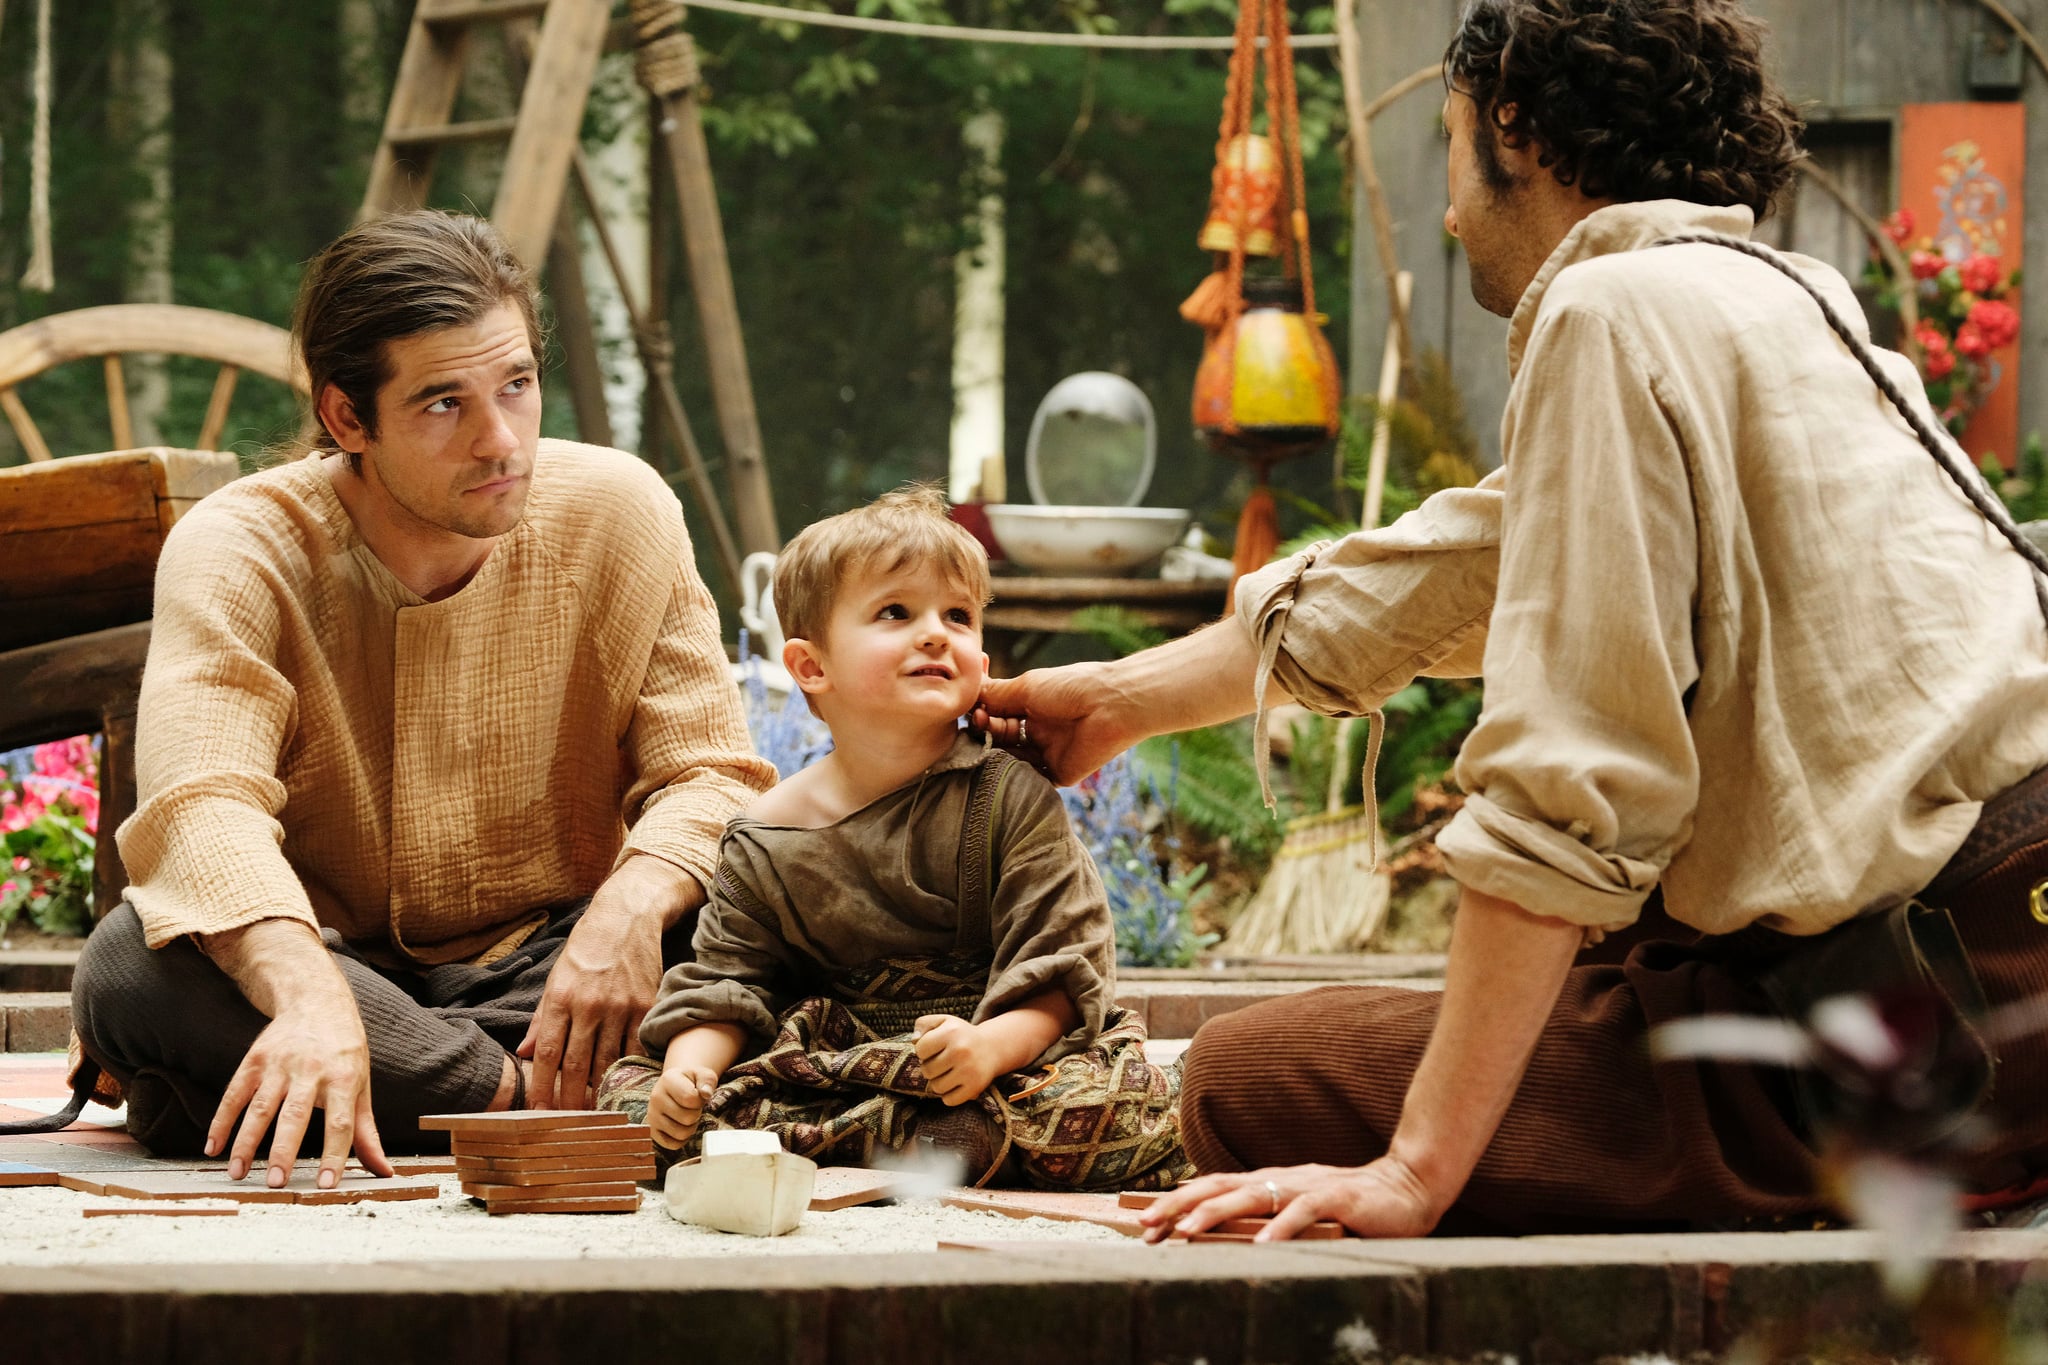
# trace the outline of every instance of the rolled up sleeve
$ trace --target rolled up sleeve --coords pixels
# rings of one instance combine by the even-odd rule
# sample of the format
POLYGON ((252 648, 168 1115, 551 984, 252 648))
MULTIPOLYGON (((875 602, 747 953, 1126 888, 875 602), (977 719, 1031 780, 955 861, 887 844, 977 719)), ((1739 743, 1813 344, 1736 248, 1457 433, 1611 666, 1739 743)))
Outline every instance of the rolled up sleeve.
POLYGON ((1484 654, 1485 705, 1455 769, 1468 803, 1436 840, 1449 871, 1464 886, 1600 932, 1628 926, 1690 833, 1699 789, 1698 759, 1687 722, 1685 694, 1699 676, 1693 629, 1699 553, 1692 492, 1676 422, 1652 372, 1600 315, 1564 304, 1547 311, 1529 344, 1503 428, 1513 493, 1505 502, 1498 592, 1484 654))

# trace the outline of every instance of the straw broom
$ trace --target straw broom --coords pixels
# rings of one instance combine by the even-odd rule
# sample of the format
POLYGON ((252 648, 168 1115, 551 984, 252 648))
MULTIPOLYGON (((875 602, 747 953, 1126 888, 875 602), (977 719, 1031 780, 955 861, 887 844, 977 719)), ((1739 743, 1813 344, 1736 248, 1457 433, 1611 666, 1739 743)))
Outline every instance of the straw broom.
MULTIPOLYGON (((1379 840, 1376 802, 1344 806, 1341 797, 1350 771, 1350 738, 1358 723, 1344 720, 1336 728, 1332 769, 1324 813, 1290 821, 1269 873, 1221 948, 1225 956, 1244 957, 1361 952, 1385 920, 1391 896, 1391 879, 1376 868, 1379 840)), ((1376 715, 1370 723, 1365 780, 1370 791, 1382 724, 1376 715)))

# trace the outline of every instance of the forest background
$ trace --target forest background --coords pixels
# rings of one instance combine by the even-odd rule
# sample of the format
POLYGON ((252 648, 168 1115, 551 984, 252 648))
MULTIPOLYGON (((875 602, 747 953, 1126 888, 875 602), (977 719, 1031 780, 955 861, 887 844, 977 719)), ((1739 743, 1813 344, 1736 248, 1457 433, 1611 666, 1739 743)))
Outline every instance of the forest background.
MULTIPOLYGON (((1209 265, 1193 244, 1207 201, 1227 54, 1003 48, 769 24, 698 9, 689 16, 710 89, 705 119, 783 535, 908 479, 946 476, 955 253, 975 245, 972 209, 986 185, 962 147, 962 125, 979 108, 1001 113, 1007 230, 1005 411, 1012 493, 1023 498, 1022 442, 1038 400, 1060 376, 1087 368, 1125 373, 1152 397, 1162 428, 1152 505, 1188 506, 1226 536, 1245 486, 1241 468, 1199 447, 1187 411, 1201 337, 1175 310, 1209 265)), ((112 302, 179 302, 285 323, 303 262, 354 217, 411 11, 410 1, 65 0, 55 8, 52 210, 58 287, 50 295, 24 290, 35 0, 0 0, 0 329, 54 311, 112 302)), ((862 0, 858 12, 887 18, 1036 29, 1228 35, 1236 10, 1227 0, 1053 0, 1047 3, 862 0)), ((1323 308, 1342 361, 1349 332, 1341 96, 1330 51, 1300 55, 1306 168, 1323 308)), ((110 441, 98 367, 76 365, 32 381, 22 392, 60 453, 104 448, 110 441)), ((139 439, 189 443, 203 414, 213 367, 129 365, 139 439)), ((627 56, 607 57, 583 131, 601 176, 645 180, 625 139, 640 97, 627 56)), ((678 246, 667 262, 680 394, 708 455, 718 459, 718 434, 678 246)), ((250 459, 294 432, 294 410, 282 389, 252 380, 238 393, 227 440, 250 459)), ((497 151, 456 149, 445 155, 432 199, 445 207, 489 206, 497 151)), ((509 109, 510 87, 495 43, 477 43, 459 117, 489 117, 509 109)), ((1331 499, 1328 460, 1285 467, 1281 478, 1318 503, 1331 499)), ((575 435, 574 413, 558 366, 548 381, 546 433, 575 435)), ((611 189, 644 223, 645 189, 621 182, 611 189)), ((622 337, 606 355, 616 378, 637 367, 622 337)), ((1302 32, 1328 32, 1330 11, 1313 7, 1296 18, 1302 32)), ((640 419, 618 415, 619 443, 637 449, 640 419)), ((22 457, 0 430, 0 465, 22 457)), ((729 596, 707 559, 706 580, 729 596)))

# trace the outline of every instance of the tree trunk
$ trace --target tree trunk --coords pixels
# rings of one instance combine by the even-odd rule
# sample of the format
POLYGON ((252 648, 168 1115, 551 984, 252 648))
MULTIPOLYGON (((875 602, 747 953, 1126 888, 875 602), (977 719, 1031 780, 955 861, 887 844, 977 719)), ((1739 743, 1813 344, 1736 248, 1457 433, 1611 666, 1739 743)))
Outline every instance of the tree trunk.
POLYGON ((1005 500, 1004 370, 1006 244, 1001 160, 1007 122, 999 111, 984 104, 969 116, 962 127, 967 183, 973 204, 965 222, 973 241, 955 256, 956 295, 952 377, 954 408, 951 426, 948 493, 953 502, 1005 500))
MULTIPOLYGON (((611 139, 591 149, 589 160, 594 195, 630 280, 626 283, 632 297, 643 304, 652 297, 646 270, 650 251, 648 224, 649 126, 646 97, 634 79, 632 55, 616 54, 603 59, 589 99, 589 119, 617 131, 611 139)), ((615 443, 627 450, 641 450, 643 401, 646 381, 624 296, 593 230, 586 223, 581 240, 584 275, 602 363, 607 411, 615 443)))
POLYGON ((353 148, 360 144, 364 162, 374 147, 382 125, 389 96, 388 78, 383 52, 388 0, 338 0, 336 27, 340 106, 349 134, 347 145, 353 148))
MULTIPOLYGON (((167 20, 168 0, 116 0, 116 38, 110 75, 111 114, 115 143, 127 154, 132 188, 124 210, 127 237, 122 298, 131 303, 169 303, 173 301, 172 94, 173 71, 167 20)), ((127 358, 125 370, 133 434, 137 445, 164 444, 163 423, 169 401, 169 376, 162 355, 138 355, 127 358)))

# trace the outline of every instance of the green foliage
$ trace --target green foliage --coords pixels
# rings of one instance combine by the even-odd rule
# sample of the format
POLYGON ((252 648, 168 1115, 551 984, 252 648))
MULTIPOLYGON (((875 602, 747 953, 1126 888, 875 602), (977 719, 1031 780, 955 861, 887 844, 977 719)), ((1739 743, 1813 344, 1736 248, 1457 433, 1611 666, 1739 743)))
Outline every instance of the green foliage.
POLYGON ((1985 454, 1980 467, 1983 475, 2005 503, 2014 520, 2021 523, 2048 519, 2048 451, 2044 451, 2043 434, 2036 430, 2025 437, 2014 471, 2008 475, 1995 454, 1985 454))
POLYGON ((1156 736, 1140 743, 1135 750, 1139 774, 1159 792, 1171 793, 1175 814, 1209 837, 1226 841, 1248 861, 1264 864, 1276 850, 1284 832, 1276 817, 1266 809, 1252 758, 1251 729, 1248 722, 1234 722, 1170 735, 1156 736))
POLYGON ((1146 622, 1133 611, 1122 607, 1098 604, 1080 609, 1073 618, 1076 632, 1088 634, 1120 656, 1136 653, 1163 643, 1169 638, 1166 632, 1146 622))
POLYGON ((1116 861, 1117 883, 1130 889, 1115 905, 1115 939, 1119 964, 1160 968, 1187 968, 1195 965, 1200 954, 1220 939, 1216 933, 1197 933, 1193 928, 1186 908, 1209 872, 1206 864, 1194 865, 1167 879, 1151 874, 1148 856, 1121 839, 1115 841, 1110 854, 1116 861))
POLYGON ((1482 702, 1481 686, 1474 680, 1420 679, 1388 699, 1382 707, 1388 719, 1375 782, 1382 823, 1394 824, 1409 812, 1420 789, 1438 782, 1450 769, 1465 738, 1478 719, 1482 702))
POLYGON ((28 867, 0 882, 0 932, 25 913, 37 930, 56 935, 83 935, 90 930, 95 838, 77 814, 53 805, 22 828, 7 832, 0 840, 9 860, 28 859, 28 867))

